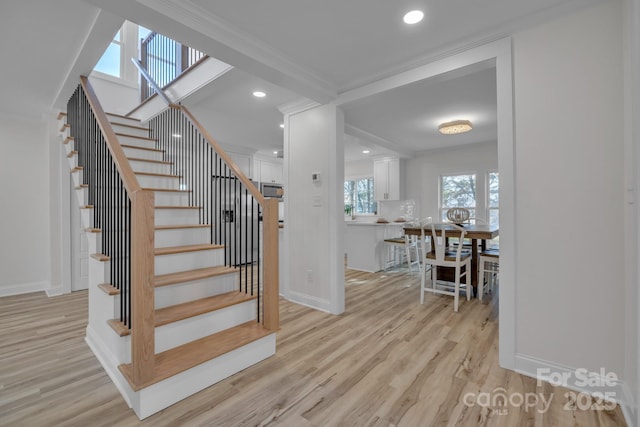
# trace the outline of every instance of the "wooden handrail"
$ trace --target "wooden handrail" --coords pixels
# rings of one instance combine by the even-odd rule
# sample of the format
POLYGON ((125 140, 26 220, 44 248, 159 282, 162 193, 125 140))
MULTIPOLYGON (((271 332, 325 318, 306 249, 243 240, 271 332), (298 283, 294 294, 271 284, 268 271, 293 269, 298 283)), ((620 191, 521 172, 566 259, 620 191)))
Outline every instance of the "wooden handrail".
POLYGON ((80 81, 89 103, 104 137, 108 148, 113 158, 126 190, 130 195, 142 189, 130 165, 115 133, 87 77, 81 76, 80 81))
POLYGON ((81 76, 81 84, 121 178, 130 200, 132 209, 131 222, 131 285, 132 301, 131 314, 132 326, 131 330, 132 368, 133 381, 137 384, 141 384, 154 377, 155 365, 155 334, 154 321, 155 311, 153 279, 154 275, 154 232, 155 217, 153 192, 142 189, 111 125, 87 77, 81 76))
POLYGON ((178 106, 170 100, 163 90, 162 90, 148 72, 145 67, 141 64, 139 60, 135 58, 130 58, 134 64, 138 69, 143 76, 149 83, 154 89, 155 91, 168 106, 172 108, 177 108, 178 106))

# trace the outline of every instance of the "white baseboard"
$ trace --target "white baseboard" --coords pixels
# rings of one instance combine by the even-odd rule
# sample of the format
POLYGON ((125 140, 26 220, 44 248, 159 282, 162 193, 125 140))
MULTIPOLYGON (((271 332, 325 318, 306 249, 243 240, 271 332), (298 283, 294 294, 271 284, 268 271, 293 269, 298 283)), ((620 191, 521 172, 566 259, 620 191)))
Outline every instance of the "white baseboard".
POLYGON ((520 354, 516 354, 515 372, 556 385, 560 385, 571 390, 590 395, 599 394, 607 396, 621 406, 626 421, 629 426, 635 425, 634 411, 635 403, 630 389, 623 379, 607 377, 607 375, 615 374, 617 378, 618 373, 609 372, 603 367, 604 372, 588 372, 582 368, 575 368, 520 354), (588 377, 588 382, 584 379, 588 377))
POLYGON ((332 314, 331 307, 331 301, 323 299, 307 295, 294 291, 290 291, 288 300, 295 303, 332 314))
POLYGON ((117 359, 109 349, 104 346, 97 333, 88 324, 86 331, 85 341, 92 351, 113 383, 120 393, 130 409, 132 406, 132 398, 135 393, 131 388, 124 377, 117 368, 118 364, 117 359))
POLYGON ((62 295, 65 293, 65 290, 61 284, 54 287, 50 287, 50 288, 45 290, 48 297, 52 297, 62 295))
POLYGON ((50 287, 50 283, 47 281, 42 281, 40 282, 32 282, 13 285, 6 285, 0 286, 0 297, 16 295, 37 292, 43 291, 47 291, 50 287))

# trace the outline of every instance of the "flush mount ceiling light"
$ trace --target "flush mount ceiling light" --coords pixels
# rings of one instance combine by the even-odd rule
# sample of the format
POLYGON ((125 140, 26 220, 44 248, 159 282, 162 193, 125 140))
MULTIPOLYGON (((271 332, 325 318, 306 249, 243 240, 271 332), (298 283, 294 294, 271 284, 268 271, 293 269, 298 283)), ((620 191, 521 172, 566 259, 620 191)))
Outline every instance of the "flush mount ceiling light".
POLYGON ((440 133, 448 135, 462 133, 470 131, 472 129, 472 125, 470 121, 466 120, 458 120, 450 122, 440 124, 438 128, 440 133))
POLYGON ((412 10, 404 15, 403 20, 406 24, 412 25, 418 23, 423 19, 424 15, 423 11, 417 10, 412 10))
POLYGON ((258 98, 262 98, 266 96, 266 93, 261 91, 255 91, 254 90, 253 95, 258 98))
POLYGON ((365 154, 369 154, 370 152, 370 150, 363 150, 362 153, 365 154))
POLYGON ((281 127, 279 128, 284 128, 284 126, 285 128, 284 123, 283 123, 279 125, 281 127))

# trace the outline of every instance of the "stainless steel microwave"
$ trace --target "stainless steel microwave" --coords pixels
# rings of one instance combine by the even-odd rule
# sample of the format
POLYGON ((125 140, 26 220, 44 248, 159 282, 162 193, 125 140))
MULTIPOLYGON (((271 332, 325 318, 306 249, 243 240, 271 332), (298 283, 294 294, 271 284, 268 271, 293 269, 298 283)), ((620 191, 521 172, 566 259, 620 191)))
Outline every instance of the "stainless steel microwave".
POLYGON ((260 184, 260 190, 264 197, 269 198, 275 198, 282 199, 283 195, 283 188, 282 184, 270 183, 264 182, 260 184))

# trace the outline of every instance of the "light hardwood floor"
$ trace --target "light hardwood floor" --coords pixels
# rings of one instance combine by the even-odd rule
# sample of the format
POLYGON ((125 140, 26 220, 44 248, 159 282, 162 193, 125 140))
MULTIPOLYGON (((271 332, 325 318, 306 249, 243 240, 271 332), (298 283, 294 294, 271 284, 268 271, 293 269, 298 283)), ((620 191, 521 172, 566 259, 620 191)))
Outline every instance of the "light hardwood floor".
POLYGON ((583 411, 567 408, 567 390, 545 384, 537 385, 535 380, 498 367, 497 301, 462 300, 457 314, 452 311, 452 298, 428 294, 423 305, 419 305, 419 277, 401 272, 371 274, 347 271, 346 312, 338 317, 281 300, 281 329, 277 338, 277 355, 140 422, 127 406, 84 342, 84 331, 87 319, 87 293, 82 291, 49 299, 42 293, 0 298, 0 426, 228 426, 450 426, 625 426, 620 409, 583 411), (501 386, 516 405, 484 407, 474 403, 473 396, 498 396, 501 386), (527 410, 518 404, 517 395, 553 399, 545 412, 542 403, 527 410))

